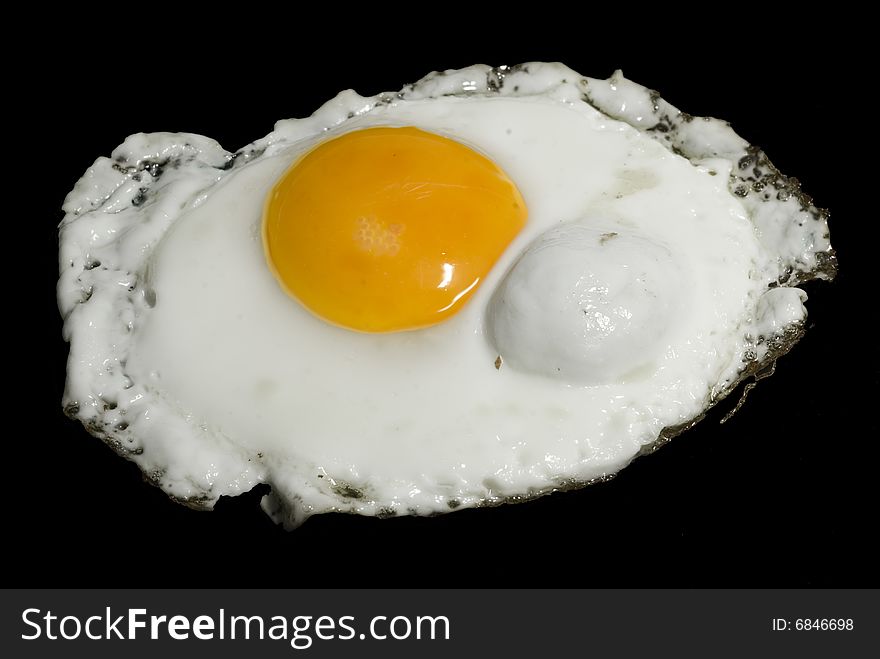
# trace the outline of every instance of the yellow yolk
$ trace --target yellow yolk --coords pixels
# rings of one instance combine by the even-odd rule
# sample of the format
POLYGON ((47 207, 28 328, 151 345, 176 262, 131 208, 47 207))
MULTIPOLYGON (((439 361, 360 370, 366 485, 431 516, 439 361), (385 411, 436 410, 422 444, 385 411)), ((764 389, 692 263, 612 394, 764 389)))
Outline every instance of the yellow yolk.
POLYGON ((385 332, 414 329, 433 325, 458 312, 526 221, 526 206, 516 186, 497 165, 471 148, 445 137, 410 127, 380 127, 354 131, 324 142, 302 157, 283 175, 268 197, 264 220, 264 243, 271 268, 286 291, 319 317, 346 328, 368 332, 385 332))

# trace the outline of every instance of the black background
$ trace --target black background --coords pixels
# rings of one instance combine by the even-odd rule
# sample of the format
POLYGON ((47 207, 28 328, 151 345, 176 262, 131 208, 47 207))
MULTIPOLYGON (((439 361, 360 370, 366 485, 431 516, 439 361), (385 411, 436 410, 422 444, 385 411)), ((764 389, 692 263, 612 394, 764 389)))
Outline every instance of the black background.
POLYGON ((846 164, 852 150, 874 138, 858 116, 861 97, 845 56, 832 54, 812 30, 795 30, 782 19, 768 34, 713 22, 678 35, 674 17, 619 16, 615 19, 562 15, 544 25, 527 16, 431 14, 402 32, 352 16, 325 16, 313 24, 287 17, 263 17, 215 30, 152 16, 148 11, 74 27, 67 38, 37 38, 15 57, 11 109, 21 116, 8 128, 16 157, 8 196, 6 273, 24 298, 4 314, 18 341, 5 344, 9 354, 5 470, 6 545, 11 555, 6 580, 21 586, 578 586, 877 586, 876 548, 868 540, 878 509, 871 454, 880 435, 872 402, 878 384, 875 301, 864 278, 872 264, 858 254, 867 244, 868 206, 853 189, 871 186, 846 164), (57 271, 57 229, 63 197, 91 162, 137 131, 188 131, 206 134, 232 150, 268 133, 276 119, 306 115, 345 87, 367 94, 396 89, 434 69, 558 59, 586 75, 605 78, 617 68, 691 114, 724 117, 749 141, 762 146, 781 170, 797 176, 819 205, 832 208, 832 237, 843 268, 836 282, 809 285, 810 328, 805 338, 751 394, 747 406, 727 424, 719 425, 722 409, 651 457, 639 459, 609 483, 520 505, 458 512, 440 517, 380 519, 321 514, 290 534, 273 525, 258 508, 259 492, 221 501, 212 514, 184 509, 141 481, 138 471, 60 413, 66 354, 54 294, 57 271), (361 27, 361 38, 346 38, 335 28, 343 23, 361 27), (317 35, 319 47, 303 44, 302 32, 317 35))

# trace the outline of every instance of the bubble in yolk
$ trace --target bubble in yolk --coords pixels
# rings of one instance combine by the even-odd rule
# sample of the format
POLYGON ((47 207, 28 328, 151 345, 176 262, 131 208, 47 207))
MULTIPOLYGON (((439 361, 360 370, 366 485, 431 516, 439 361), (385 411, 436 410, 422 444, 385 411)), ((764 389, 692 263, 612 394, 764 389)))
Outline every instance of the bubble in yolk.
POLYGON ((282 176, 267 199, 263 229, 264 244, 269 264, 284 289, 318 317, 343 327, 364 332, 390 332, 431 326, 458 312, 526 221, 526 206, 516 186, 496 164, 469 147, 448 138, 411 127, 380 127, 354 131, 324 142, 302 157, 282 176))

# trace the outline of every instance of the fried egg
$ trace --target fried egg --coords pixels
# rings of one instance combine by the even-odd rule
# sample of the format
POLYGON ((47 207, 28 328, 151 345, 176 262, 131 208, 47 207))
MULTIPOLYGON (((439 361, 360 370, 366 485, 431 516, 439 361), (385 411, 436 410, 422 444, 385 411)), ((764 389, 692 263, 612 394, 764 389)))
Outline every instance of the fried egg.
POLYGON ((265 482, 272 487, 262 506, 276 520, 292 528, 314 514, 333 510, 383 516, 427 514, 516 500, 605 479, 695 421, 737 385, 785 353, 803 332, 806 295, 796 284, 835 274, 825 214, 722 121, 690 117, 618 73, 608 80, 588 79, 560 64, 533 63, 514 67, 475 67, 430 75, 398 93, 366 97, 345 91, 305 119, 282 120, 268 136, 233 154, 201 135, 162 133, 132 135, 108 158, 100 158, 68 195, 61 229, 59 300, 70 350, 64 410, 139 466, 152 482, 183 503, 201 508, 265 482))

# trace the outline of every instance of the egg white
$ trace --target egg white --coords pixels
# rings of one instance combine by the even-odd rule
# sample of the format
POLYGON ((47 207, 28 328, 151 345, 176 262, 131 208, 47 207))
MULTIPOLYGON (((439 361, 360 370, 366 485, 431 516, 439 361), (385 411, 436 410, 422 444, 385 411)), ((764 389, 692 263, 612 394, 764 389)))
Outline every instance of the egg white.
MULTIPOLYGON (((62 278, 58 289, 71 346, 67 409, 132 457, 172 496, 204 505, 267 481, 274 490, 263 507, 290 526, 319 511, 340 510, 383 515, 438 512, 532 494, 612 475, 670 427, 687 424, 728 390, 755 356, 756 335, 781 334, 803 322, 802 294, 796 289, 767 289, 783 269, 815 267, 801 234, 777 244, 762 239, 754 203, 730 192, 744 144, 719 124, 690 136, 701 156, 687 160, 651 135, 596 109, 585 88, 601 96, 611 91, 558 65, 530 65, 533 70, 508 71, 499 94, 499 70, 481 67, 430 77, 404 94, 366 99, 345 92, 308 119, 279 123, 275 132, 232 160, 214 143, 196 136, 164 135, 134 136, 114 155, 121 180, 93 182, 86 175, 71 195, 62 234, 62 278), (289 164, 320 139, 370 125, 413 125, 466 142, 498 163, 517 184, 529 208, 529 221, 461 312, 438 326, 412 332, 372 335, 351 332, 322 323, 282 292, 266 265, 259 233, 264 197, 289 164), (688 287, 680 287, 669 329, 643 369, 600 385, 538 375, 507 365, 485 333, 490 298, 527 246, 548 229, 598 213, 605 222, 668 248, 688 287), (706 149, 702 136, 709 133, 720 147, 706 149), (84 277, 92 290, 84 301, 84 277)), ((640 101, 645 89, 625 92, 640 101)))

